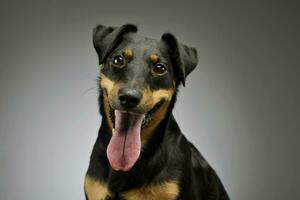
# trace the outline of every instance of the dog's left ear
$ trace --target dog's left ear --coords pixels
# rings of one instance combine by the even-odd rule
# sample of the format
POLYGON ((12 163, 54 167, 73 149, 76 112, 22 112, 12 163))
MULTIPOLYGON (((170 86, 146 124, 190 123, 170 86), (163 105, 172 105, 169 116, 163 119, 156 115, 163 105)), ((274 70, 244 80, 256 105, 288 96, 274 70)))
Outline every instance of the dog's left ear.
POLYGON ((182 82, 183 86, 185 86, 185 80, 189 73, 191 73, 197 65, 198 64, 198 60, 197 51, 195 48, 186 46, 187 45, 180 44, 175 37, 175 36, 169 33, 164 33, 161 38, 161 40, 165 42, 169 48, 169 52, 172 59, 174 63, 172 63, 176 69, 174 70, 177 70, 178 77, 178 81, 182 82))
POLYGON ((118 44, 126 33, 135 32, 137 32, 137 27, 134 25, 130 24, 126 24, 120 27, 113 27, 100 25, 96 26, 93 30, 93 41, 94 47, 98 55, 99 59, 99 65, 103 63, 109 54, 118 44))

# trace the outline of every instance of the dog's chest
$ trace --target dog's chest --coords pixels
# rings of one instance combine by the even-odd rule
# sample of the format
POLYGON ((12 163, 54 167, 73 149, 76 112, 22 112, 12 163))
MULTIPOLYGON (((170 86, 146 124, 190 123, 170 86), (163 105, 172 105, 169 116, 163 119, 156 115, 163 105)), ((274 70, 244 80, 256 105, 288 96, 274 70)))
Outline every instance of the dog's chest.
POLYGON ((89 177, 86 177, 85 182, 85 189, 86 195, 88 200, 174 200, 178 197, 179 193, 179 186, 177 182, 173 181, 166 181, 162 183, 149 185, 138 188, 133 189, 116 194, 112 193, 105 184, 95 180, 89 177))

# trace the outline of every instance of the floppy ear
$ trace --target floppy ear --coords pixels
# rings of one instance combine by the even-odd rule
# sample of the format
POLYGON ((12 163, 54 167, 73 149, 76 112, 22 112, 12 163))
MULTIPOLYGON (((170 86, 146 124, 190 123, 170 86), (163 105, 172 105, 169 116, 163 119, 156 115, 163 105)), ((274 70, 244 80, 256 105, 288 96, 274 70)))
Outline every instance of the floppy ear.
POLYGON ((127 33, 132 32, 137 32, 137 27, 134 25, 130 24, 126 24, 120 27, 109 27, 101 25, 96 26, 93 30, 93 44, 99 58, 99 65, 103 63, 109 54, 118 44, 122 39, 122 36, 127 33))
POLYGON ((184 87, 185 85, 185 80, 189 73, 193 71, 196 66, 197 66, 198 62, 197 50, 195 48, 186 46, 187 45, 180 44, 175 37, 175 36, 169 33, 164 33, 161 39, 166 43, 169 48, 169 52, 174 63, 173 64, 175 68, 175 70, 177 70, 179 81, 181 81, 183 85, 184 87))

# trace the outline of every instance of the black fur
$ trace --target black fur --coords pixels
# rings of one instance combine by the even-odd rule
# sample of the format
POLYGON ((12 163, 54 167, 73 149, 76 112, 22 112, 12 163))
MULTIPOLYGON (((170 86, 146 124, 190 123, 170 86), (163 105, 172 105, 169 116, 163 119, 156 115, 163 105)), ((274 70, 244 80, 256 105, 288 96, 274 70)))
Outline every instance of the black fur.
POLYGON ((155 130, 152 137, 143 147, 140 157, 131 170, 127 172, 114 171, 110 166, 106 153, 106 149, 111 137, 110 130, 103 108, 103 91, 100 90, 99 100, 100 112, 103 117, 101 125, 96 142, 93 149, 87 174, 97 180, 101 180, 107 184, 114 197, 109 199, 119 199, 118 194, 123 191, 149 184, 153 184, 171 180, 179 181, 180 189, 178 200, 225 200, 229 199, 221 182, 215 172, 198 151, 185 137, 181 132, 172 112, 176 99, 177 90, 180 82, 184 84, 186 77, 197 65, 197 53, 195 49, 179 44, 174 36, 168 33, 163 35, 161 41, 150 40, 146 38, 136 37, 137 28, 133 25, 125 25, 119 28, 106 27, 99 25, 94 29, 94 45, 99 57, 99 63, 104 64, 103 72, 113 80, 121 80, 125 82, 135 73, 139 73, 143 78, 143 82, 138 82, 144 86, 147 85, 153 89, 166 88, 170 88, 173 79, 176 80, 175 94, 173 96, 166 115, 155 130), (130 64, 133 68, 138 66, 139 70, 133 69, 129 72, 122 71, 122 72, 114 71, 105 65, 109 65, 109 57, 115 52, 117 52, 125 46, 130 46, 136 50, 145 49, 155 50, 159 55, 169 66, 173 66, 170 70, 170 74, 162 79, 148 78, 149 74, 148 69, 150 65, 147 60, 142 61, 135 57, 130 64))

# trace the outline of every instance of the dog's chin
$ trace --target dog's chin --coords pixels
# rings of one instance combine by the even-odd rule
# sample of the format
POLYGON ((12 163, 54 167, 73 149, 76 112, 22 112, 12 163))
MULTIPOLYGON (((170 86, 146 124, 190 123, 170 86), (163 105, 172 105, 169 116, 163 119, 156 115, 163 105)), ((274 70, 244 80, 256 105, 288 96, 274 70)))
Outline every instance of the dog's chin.
POLYGON ((130 110, 126 110, 118 107, 119 106, 114 107, 110 105, 109 106, 109 117, 113 123, 113 127, 115 127, 115 117, 116 119, 115 112, 116 110, 121 112, 125 112, 130 114, 139 115, 143 114, 142 128, 146 127, 150 122, 152 120, 155 113, 161 106, 164 102, 164 100, 161 100, 150 109, 148 111, 140 110, 133 110, 135 109, 130 110))

